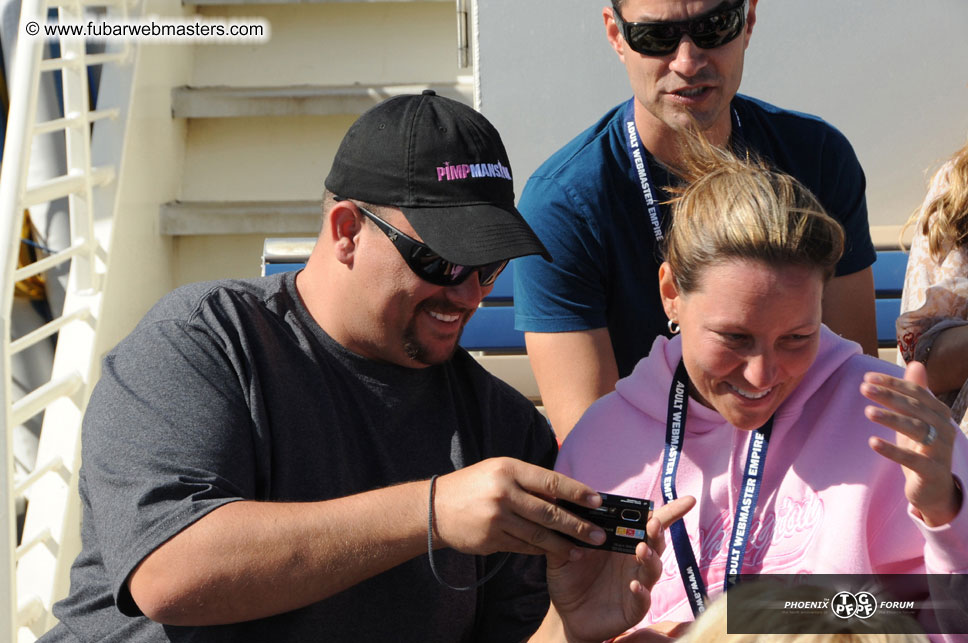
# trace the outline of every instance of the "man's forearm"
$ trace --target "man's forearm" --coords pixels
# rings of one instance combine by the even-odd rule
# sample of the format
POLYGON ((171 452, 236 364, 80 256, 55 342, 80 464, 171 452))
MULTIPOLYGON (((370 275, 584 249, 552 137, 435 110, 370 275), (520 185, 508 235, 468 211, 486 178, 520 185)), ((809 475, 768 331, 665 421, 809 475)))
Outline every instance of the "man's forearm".
MULTIPOLYGON (((239 622, 287 612, 324 599, 425 552, 427 541, 429 481, 394 486, 333 500, 310 503, 273 503, 238 501, 216 509, 152 552, 133 572, 128 583, 133 598, 142 611, 152 620, 175 625, 204 625, 239 622)), ((492 457, 443 476, 436 482, 434 530, 435 547, 447 547, 469 554, 486 555, 501 551, 529 554, 553 553, 567 559, 577 548, 564 534, 596 545, 606 540, 602 529, 554 505, 555 497, 593 508, 602 502, 594 490, 559 473, 512 458, 492 457)))
POLYGON ((396 486, 338 499, 311 503, 275 503, 239 501, 218 508, 172 538, 144 560, 129 577, 129 590, 140 609, 151 619, 171 625, 211 625, 245 621, 286 612, 317 602, 412 558, 426 550, 427 481, 396 486))
POLYGON ((560 442, 564 440, 590 405, 602 396, 612 391, 618 379, 618 371, 607 328, 594 330, 556 333, 537 333, 529 332, 525 334, 530 363, 534 372, 550 422, 560 442))
POLYGON ((848 339, 859 343, 867 355, 878 356, 876 312, 872 268, 867 268, 858 272, 832 279, 825 287, 823 302, 823 322, 834 332, 848 339))

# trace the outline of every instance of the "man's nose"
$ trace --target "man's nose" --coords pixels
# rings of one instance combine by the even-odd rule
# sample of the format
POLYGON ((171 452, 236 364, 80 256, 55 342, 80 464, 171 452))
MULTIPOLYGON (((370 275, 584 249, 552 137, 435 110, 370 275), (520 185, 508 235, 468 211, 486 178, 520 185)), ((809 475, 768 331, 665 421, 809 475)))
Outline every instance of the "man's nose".
POLYGON ((697 46, 695 44, 688 35, 683 35, 675 52, 672 60, 669 64, 669 68, 673 71, 682 76, 689 77, 695 76, 707 63, 707 56, 705 51, 697 46))
POLYGON ((464 281, 459 284, 447 288, 448 296, 452 302, 466 308, 476 308, 487 294, 493 289, 493 285, 484 287, 480 286, 479 270, 474 270, 464 281))

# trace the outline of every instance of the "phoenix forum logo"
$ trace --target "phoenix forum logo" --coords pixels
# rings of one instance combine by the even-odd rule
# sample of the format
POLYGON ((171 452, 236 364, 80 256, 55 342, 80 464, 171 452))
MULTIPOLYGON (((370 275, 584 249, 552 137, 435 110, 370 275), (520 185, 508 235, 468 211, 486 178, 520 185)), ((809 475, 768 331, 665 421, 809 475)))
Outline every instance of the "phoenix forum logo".
POLYGON ((830 604, 830 608, 836 617, 843 619, 855 617, 862 619, 866 619, 874 615, 878 607, 876 598, 870 593, 862 591, 855 594, 847 591, 842 591, 835 595, 830 604))

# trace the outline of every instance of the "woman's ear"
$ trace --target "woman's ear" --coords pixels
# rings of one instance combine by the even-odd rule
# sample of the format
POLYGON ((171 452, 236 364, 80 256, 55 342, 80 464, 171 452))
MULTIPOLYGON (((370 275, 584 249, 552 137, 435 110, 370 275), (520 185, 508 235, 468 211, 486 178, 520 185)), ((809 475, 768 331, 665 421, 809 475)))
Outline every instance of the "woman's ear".
POLYGON ((679 298, 678 288, 677 288, 671 266, 668 262, 663 262, 659 268, 659 281, 660 295, 665 313, 668 319, 678 322, 679 318, 678 312, 679 298))
POLYGON ((328 235, 334 247, 335 255, 338 261, 347 265, 352 265, 359 234, 362 229, 362 217, 357 209, 350 201, 340 201, 335 204, 330 211, 328 219, 328 235))

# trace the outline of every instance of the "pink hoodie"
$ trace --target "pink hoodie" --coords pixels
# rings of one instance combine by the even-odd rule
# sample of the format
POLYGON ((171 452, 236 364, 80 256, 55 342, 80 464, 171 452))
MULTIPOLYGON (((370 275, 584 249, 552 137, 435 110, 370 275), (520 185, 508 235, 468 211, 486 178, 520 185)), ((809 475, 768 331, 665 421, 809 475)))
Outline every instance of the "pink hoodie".
MULTIPOLYGON (((797 388, 778 409, 766 458, 764 477, 746 551, 743 573, 806 574, 968 572, 968 510, 963 508, 951 524, 931 529, 911 513, 904 494, 904 477, 900 466, 876 454, 866 443, 870 434, 894 441, 893 431, 867 420, 862 411, 870 402, 858 392, 864 373, 872 370, 899 376, 900 369, 890 363, 860 354, 859 346, 823 329, 817 360, 797 388)), ((681 339, 660 337, 630 376, 619 381, 615 391, 592 405, 564 443, 555 468, 601 491, 652 499, 663 505, 660 480, 670 382, 681 355, 681 339)), ((734 429, 717 412, 690 399, 683 447, 676 480, 677 494, 695 496, 697 504, 684 519, 710 597, 721 594, 727 565, 727 547, 751 433, 734 429)), ((652 606, 641 626, 660 621, 693 621, 668 533, 662 575, 652 590, 652 606)), ((952 467, 963 488, 968 477, 968 442, 958 430, 952 467)))

